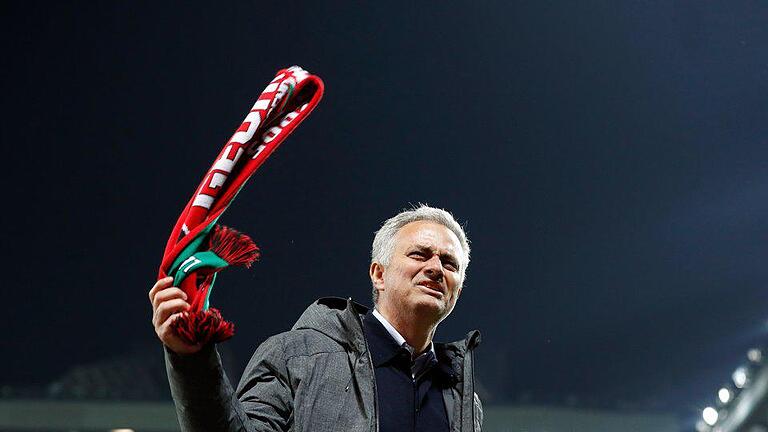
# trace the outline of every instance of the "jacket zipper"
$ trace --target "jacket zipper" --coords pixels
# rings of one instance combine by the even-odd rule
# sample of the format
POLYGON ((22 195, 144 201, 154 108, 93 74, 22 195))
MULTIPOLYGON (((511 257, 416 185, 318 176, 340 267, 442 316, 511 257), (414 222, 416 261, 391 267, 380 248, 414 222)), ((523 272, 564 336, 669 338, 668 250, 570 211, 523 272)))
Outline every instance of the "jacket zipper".
POLYGON ((471 364, 471 387, 472 393, 470 396, 471 400, 472 414, 472 430, 475 431, 475 418, 476 412, 475 414, 476 409, 475 404, 475 391, 474 389, 475 385, 474 362, 474 354, 473 349, 469 351, 470 358, 471 364))
POLYGON ((416 382, 416 377, 412 378, 413 392, 413 399, 414 403, 413 412, 414 413, 413 418, 413 428, 414 432, 416 429, 416 425, 418 413, 418 388, 416 382))
MULTIPOLYGON (((375 428, 375 432, 379 432, 379 419, 378 396, 374 367, 368 343, 363 331, 363 339, 365 343, 367 357, 373 379, 374 399, 375 428)), ((357 317, 357 318, 362 330, 363 326, 362 321, 358 315, 357 317)))
POLYGON ((375 376, 375 372, 371 355, 367 340, 364 338, 366 346, 368 361, 371 371, 373 377, 374 399, 375 426, 375 431, 379 432, 379 418, 378 397, 376 381, 375 376))

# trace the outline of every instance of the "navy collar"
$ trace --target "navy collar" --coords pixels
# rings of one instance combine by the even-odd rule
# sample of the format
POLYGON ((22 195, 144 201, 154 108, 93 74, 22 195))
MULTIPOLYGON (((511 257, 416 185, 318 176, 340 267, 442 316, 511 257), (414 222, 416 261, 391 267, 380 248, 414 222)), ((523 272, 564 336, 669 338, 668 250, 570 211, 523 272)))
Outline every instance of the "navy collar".
MULTIPOLYGON (((411 352, 406 348, 397 344, 397 343, 380 321, 369 310, 363 317, 363 326, 374 367, 380 367, 389 363, 393 364, 405 370, 411 370, 411 352)), ((432 355, 432 363, 426 370, 432 369, 436 378, 451 385, 455 383, 456 379, 456 373, 450 363, 449 359, 432 355)))
POLYGON ((381 366, 395 359, 402 359, 410 363, 410 353, 405 347, 399 346, 380 321, 373 316, 372 312, 367 312, 363 318, 365 332, 368 340, 368 345, 371 352, 371 357, 375 367, 381 366))

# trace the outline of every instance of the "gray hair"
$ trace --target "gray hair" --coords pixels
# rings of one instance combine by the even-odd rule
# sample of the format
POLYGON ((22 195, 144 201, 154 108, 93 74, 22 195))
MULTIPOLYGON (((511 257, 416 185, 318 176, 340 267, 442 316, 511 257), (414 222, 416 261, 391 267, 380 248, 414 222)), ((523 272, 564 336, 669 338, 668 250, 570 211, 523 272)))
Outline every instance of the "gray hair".
MULTIPOLYGON (((453 232, 458 238, 462 248, 464 257, 460 267, 461 286, 465 280, 466 270, 470 261, 470 250, 469 241, 461 225, 456 221, 451 213, 443 209, 431 207, 421 203, 408 210, 404 210, 384 222, 380 229, 376 233, 373 241, 371 253, 371 263, 377 262, 385 266, 389 265, 395 246, 395 238, 400 229, 410 223, 420 221, 430 221, 444 226, 453 232)), ((374 285, 372 292, 373 305, 377 304, 379 294, 374 285)))

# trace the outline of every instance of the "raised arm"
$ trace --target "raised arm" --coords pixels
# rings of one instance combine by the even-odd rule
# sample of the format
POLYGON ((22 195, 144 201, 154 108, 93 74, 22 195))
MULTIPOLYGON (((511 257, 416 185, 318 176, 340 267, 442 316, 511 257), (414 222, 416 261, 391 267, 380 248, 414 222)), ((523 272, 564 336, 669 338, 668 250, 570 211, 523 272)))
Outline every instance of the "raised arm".
POLYGON ((189 306, 182 291, 172 285, 171 277, 159 280, 148 294, 153 307, 153 324, 158 337, 164 344, 166 368, 181 430, 185 432, 213 432, 218 431, 247 432, 287 431, 292 421, 293 401, 288 379, 281 339, 278 335, 268 339, 257 349, 245 371, 237 393, 233 389, 224 371, 220 357, 213 344, 202 346, 184 344, 170 329, 170 322, 189 306))

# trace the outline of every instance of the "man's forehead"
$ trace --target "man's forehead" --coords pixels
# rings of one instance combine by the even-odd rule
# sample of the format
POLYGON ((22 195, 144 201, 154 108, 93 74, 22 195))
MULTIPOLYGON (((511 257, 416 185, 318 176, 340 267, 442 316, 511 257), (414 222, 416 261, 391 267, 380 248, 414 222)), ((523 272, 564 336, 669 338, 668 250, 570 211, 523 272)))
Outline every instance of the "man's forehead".
POLYGON ((432 249, 436 248, 440 248, 453 253, 457 253, 462 248, 456 234, 443 225, 435 222, 427 221, 416 221, 405 225, 399 231, 397 236, 398 242, 405 247, 415 246, 424 247, 432 249))

